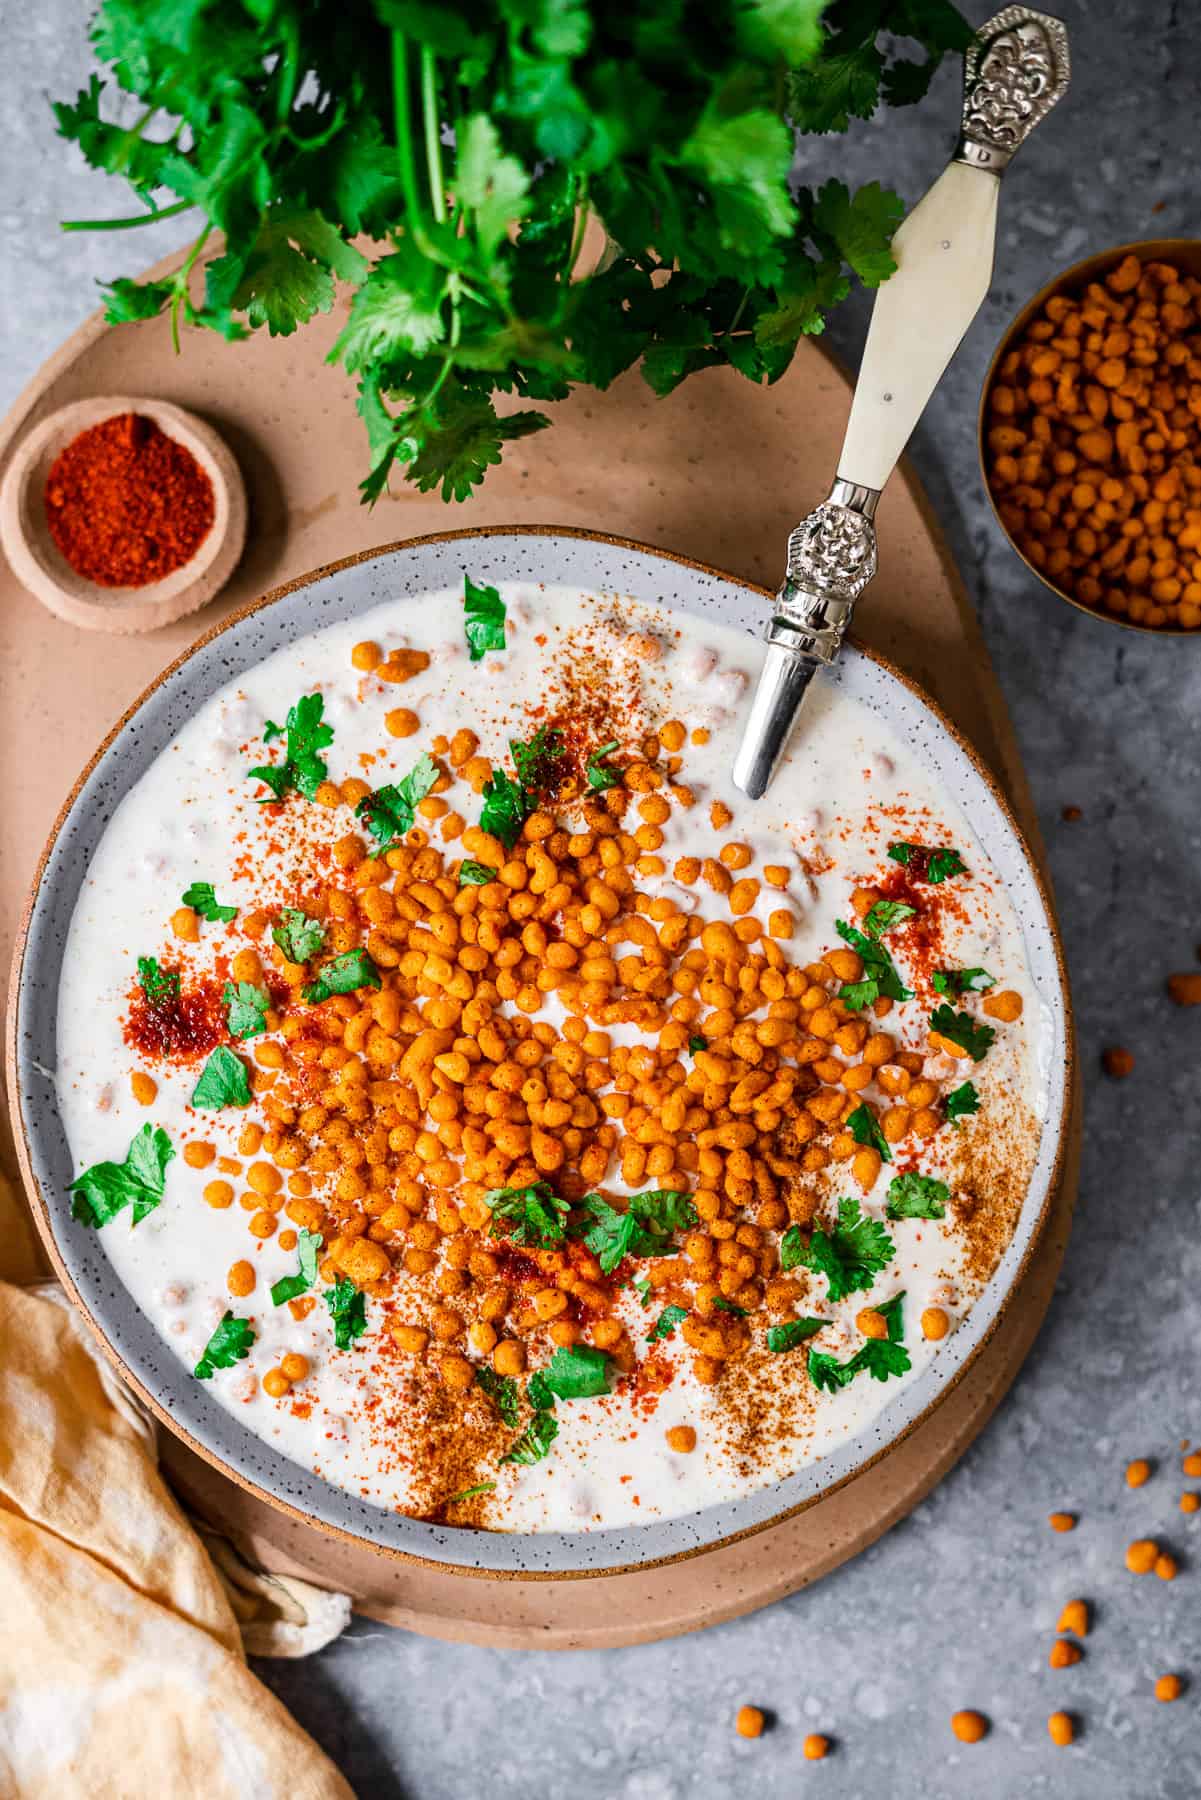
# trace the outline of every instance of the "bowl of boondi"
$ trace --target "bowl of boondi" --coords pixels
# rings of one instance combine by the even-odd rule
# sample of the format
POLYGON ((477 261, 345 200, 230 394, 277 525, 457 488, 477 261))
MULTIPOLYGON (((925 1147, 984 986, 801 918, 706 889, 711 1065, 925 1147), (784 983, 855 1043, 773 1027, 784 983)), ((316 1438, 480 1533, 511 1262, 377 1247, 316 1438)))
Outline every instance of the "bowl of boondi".
POLYGON ((1201 632, 1201 241, 1169 238, 1122 245, 1078 262, 1040 289, 1012 322, 996 350, 982 390, 978 427, 981 468, 997 521, 1028 568, 1054 594, 1095 617, 1136 630, 1179 636, 1201 632))

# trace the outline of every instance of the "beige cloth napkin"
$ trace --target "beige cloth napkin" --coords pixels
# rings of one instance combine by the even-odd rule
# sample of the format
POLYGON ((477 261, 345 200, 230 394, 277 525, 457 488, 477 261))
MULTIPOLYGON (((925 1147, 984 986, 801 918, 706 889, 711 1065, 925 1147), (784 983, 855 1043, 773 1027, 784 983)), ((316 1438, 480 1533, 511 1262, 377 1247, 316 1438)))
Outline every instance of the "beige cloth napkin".
MULTIPOLYGON (((251 1571, 215 1533, 202 1542, 157 1473, 153 1424, 112 1373, 61 1294, 0 1282, 0 1795, 5 1800, 162 1800, 163 1794, 241 1800, 354 1800, 344 1779, 247 1667, 246 1653, 302 1655, 337 1635, 349 1618, 348 1599, 251 1571)), ((38 1275, 15 1183, 0 1173, 0 1272, 28 1280, 38 1275)))

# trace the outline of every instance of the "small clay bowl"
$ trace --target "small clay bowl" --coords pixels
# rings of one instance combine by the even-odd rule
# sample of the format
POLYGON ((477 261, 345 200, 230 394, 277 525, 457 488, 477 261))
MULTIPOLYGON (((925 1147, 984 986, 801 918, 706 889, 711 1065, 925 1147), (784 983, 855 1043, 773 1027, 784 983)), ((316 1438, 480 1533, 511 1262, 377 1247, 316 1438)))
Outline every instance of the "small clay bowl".
POLYGON ((15 574, 24 586, 51 611, 69 623, 87 629, 129 635, 158 629, 200 608, 223 587, 238 562, 245 540, 247 513, 245 486, 233 455, 216 431, 193 413, 158 399, 120 395, 93 397, 68 404, 40 422, 16 448, 0 489, 0 540, 15 574), (113 416, 133 412, 150 419, 168 436, 185 447, 209 476, 214 492, 215 514, 212 526, 190 561, 159 581, 135 587, 105 587, 78 574, 63 557, 50 534, 43 498, 49 469, 62 450, 83 431, 113 416))
POLYGON ((996 349, 984 381, 978 416, 978 457, 983 484, 999 528, 1033 577, 1052 593, 1092 619, 1152 637, 1201 639, 1201 629, 1176 626, 1149 626, 1080 601, 1032 563, 1021 550, 999 514, 998 499, 989 482, 985 453, 992 390, 1006 355, 1052 297, 1081 292, 1090 282, 1102 280, 1131 253, 1142 262, 1162 262, 1176 265, 1195 278, 1201 278, 1201 239, 1152 239, 1129 243, 1095 254, 1072 265, 1041 288, 1011 322, 996 349))

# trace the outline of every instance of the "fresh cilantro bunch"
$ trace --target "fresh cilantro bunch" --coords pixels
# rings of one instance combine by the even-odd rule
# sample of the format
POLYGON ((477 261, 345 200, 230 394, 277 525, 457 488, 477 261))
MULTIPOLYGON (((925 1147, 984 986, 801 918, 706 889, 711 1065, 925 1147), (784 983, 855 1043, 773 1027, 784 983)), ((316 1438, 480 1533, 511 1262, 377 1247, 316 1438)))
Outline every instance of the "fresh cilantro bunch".
POLYGON ((194 210, 201 225, 179 273, 158 282, 111 281, 105 315, 115 324, 170 312, 177 344, 181 319, 234 340, 258 328, 285 335, 333 306, 337 281, 351 297, 350 315, 330 354, 355 378, 371 459, 362 495, 377 499, 395 465, 419 490, 465 499, 509 442, 549 423, 535 403, 563 398, 577 383, 603 388, 635 363, 660 395, 700 368, 728 364, 756 383, 780 378, 802 334, 818 332, 855 277, 874 287, 895 268, 889 246, 903 207, 875 181, 853 193, 840 180, 790 186, 797 132, 845 131, 850 119, 921 99, 944 52, 965 49, 972 32, 949 0, 667 0, 651 8, 607 6, 599 0, 350 0, 322 8, 301 0, 102 0, 91 41, 112 74, 54 108, 59 131, 94 167, 128 179, 146 210, 96 226, 111 229, 194 210), (592 214, 604 225, 607 246, 591 268, 580 265, 584 228, 592 214))

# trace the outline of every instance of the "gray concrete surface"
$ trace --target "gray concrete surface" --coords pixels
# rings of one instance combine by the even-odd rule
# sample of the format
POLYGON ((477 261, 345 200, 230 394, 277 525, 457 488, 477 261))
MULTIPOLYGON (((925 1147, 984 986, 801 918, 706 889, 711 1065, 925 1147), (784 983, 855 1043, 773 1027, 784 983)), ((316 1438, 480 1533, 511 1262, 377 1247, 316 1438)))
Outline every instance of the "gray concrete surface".
MULTIPOLYGON (((1196 1367, 1201 1220, 1196 1130, 1201 1018, 1165 1003, 1164 973, 1194 964, 1201 933, 1201 643, 1146 639, 1080 616, 1036 591, 989 521, 976 470, 972 427, 982 374, 1003 324, 1035 287, 1070 259, 1128 238, 1198 232, 1195 161, 1197 0, 1062 0, 1073 35, 1074 91, 1007 176, 996 287, 931 407, 912 452, 961 559, 1018 731, 1050 851, 1071 964, 1087 1090, 1084 1188, 1059 1296, 1021 1379, 974 1450, 911 1519, 818 1588, 746 1620, 681 1641, 628 1651, 564 1656, 452 1648, 365 1624, 309 1663, 264 1665, 262 1675, 336 1759, 363 1798, 677 1800, 750 1790, 763 1800, 806 1794, 1004 1800, 1040 1795, 1189 1800, 1201 1793, 1199 1517, 1181 1518, 1178 1439, 1201 1436, 1196 1367), (1098 1621, 1080 1666, 1055 1674, 1045 1664, 1059 1604, 1078 1592, 1095 1600, 1098 1621), (1173 1585, 1126 1576, 1121 1553, 1130 1538, 1156 1532, 1179 1549, 1182 1575, 1173 1585), (950 1737, 948 1714, 970 1704, 996 1721, 989 1741, 965 1750, 950 1737), (749 1699, 772 1711, 774 1728, 756 1744, 733 1735, 734 1710, 749 1699), (1137 1073, 1120 1086, 1099 1075, 1099 1051, 1116 1041, 1136 1052, 1137 1073), (1052 1749, 1044 1721, 1056 1706, 1075 1710, 1084 1729, 1072 1750, 1052 1749), (1152 1679, 1166 1669, 1193 1673, 1192 1691, 1172 1708, 1153 1701, 1152 1679), (1160 1459, 1155 1482, 1136 1495, 1125 1490, 1121 1467, 1135 1453, 1160 1459), (823 1765, 801 1762, 801 1737, 815 1728, 838 1742, 823 1765), (1044 1520, 1058 1506, 1080 1510, 1076 1534, 1054 1538, 1044 1520)), ((70 0, 20 8, 7 0, 2 85, 7 138, 0 171, 0 397, 5 403, 94 302, 93 279, 141 266, 180 240, 175 222, 140 236, 60 236, 58 217, 125 208, 125 199, 55 141, 44 94, 69 92, 86 70, 81 9, 70 0)), ((807 148, 816 174, 891 181, 912 202, 942 166, 956 110, 955 78, 945 71, 928 106, 807 148)), ((857 356, 867 313, 858 305, 839 316, 831 339, 848 359, 857 356)))

